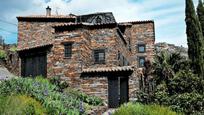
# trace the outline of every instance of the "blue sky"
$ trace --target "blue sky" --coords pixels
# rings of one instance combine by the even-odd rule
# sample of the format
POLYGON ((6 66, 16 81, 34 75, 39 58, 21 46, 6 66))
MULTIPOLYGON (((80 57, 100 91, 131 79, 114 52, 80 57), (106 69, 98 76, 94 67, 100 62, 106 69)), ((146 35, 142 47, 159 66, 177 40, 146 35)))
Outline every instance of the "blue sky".
MULTIPOLYGON (((154 20, 156 28, 156 42, 166 42, 178 45, 179 46, 183 46, 187 47, 186 41, 185 26, 185 16, 184 12, 185 8, 185 0, 106 0, 108 1, 102 0, 0 0, 0 35, 5 39, 6 43, 17 43, 17 21, 16 16, 37 15, 45 15, 45 8, 49 5, 52 9, 52 14, 56 14, 56 8, 59 15, 64 15, 71 13, 79 15, 88 13, 109 11, 113 12, 114 15, 117 21, 119 22, 143 20, 154 20)), ((195 6, 197 6, 198 0, 194 0, 195 6)))

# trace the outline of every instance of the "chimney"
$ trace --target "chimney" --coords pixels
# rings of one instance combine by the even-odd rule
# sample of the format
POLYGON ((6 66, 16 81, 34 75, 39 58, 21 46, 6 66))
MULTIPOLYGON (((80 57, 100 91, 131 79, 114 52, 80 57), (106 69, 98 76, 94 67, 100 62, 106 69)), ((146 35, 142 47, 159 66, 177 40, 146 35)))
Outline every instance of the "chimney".
POLYGON ((48 6, 46 9, 46 16, 51 16, 51 8, 48 6))

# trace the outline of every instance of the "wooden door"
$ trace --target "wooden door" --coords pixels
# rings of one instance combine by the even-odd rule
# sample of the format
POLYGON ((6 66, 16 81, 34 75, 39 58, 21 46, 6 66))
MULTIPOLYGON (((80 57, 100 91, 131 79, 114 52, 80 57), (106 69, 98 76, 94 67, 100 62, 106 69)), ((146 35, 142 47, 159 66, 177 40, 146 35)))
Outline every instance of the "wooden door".
POLYGON ((26 77, 29 76, 34 77, 40 75, 41 75, 46 77, 47 71, 47 60, 45 52, 44 54, 39 54, 28 56, 23 57, 22 60, 21 66, 22 70, 21 71, 21 75, 26 77))
POLYGON ((120 77, 120 104, 122 104, 128 102, 129 98, 128 93, 129 95, 128 89, 129 91, 128 82, 128 77, 120 77))
POLYGON ((119 98, 118 83, 118 77, 115 77, 112 76, 108 77, 108 102, 109 108, 117 108, 119 105, 119 98))

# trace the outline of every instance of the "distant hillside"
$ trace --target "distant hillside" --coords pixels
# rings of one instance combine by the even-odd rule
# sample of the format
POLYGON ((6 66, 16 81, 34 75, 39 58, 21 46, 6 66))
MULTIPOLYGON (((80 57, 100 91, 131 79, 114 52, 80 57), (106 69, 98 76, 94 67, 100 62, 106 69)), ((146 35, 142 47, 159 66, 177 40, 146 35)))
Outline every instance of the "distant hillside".
POLYGON ((188 48, 187 48, 180 46, 176 46, 173 44, 169 44, 165 42, 160 42, 155 44, 155 48, 156 52, 159 52, 163 50, 166 50, 170 52, 180 52, 181 55, 188 57, 188 48))

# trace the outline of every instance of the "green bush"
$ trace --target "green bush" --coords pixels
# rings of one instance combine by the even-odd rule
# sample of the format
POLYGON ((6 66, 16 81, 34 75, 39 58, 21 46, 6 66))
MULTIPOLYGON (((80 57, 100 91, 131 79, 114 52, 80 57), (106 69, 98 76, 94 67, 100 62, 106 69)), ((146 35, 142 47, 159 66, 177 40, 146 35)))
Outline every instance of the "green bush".
POLYGON ((125 104, 123 105, 112 114, 115 115, 178 115, 178 113, 171 111, 170 108, 166 107, 164 107, 157 105, 144 105, 137 103, 127 103, 129 104, 125 104))
POLYGON ((60 77, 53 77, 49 79, 50 83, 51 83, 57 86, 59 91, 61 92, 66 88, 68 87, 68 83, 66 83, 66 82, 61 80, 60 77))
POLYGON ((24 95, 19 95, 17 96, 8 96, 6 97, 0 96, 0 113, 4 115, 16 115, 16 114, 20 115, 27 114, 32 115, 30 114, 35 115, 42 115, 46 114, 46 109, 42 107, 42 106, 39 102, 32 98, 24 95))
POLYGON ((160 104, 165 105, 169 105, 169 96, 166 84, 165 83, 161 83, 163 84, 158 85, 156 90, 154 94, 154 102, 159 104, 162 105, 160 104))
POLYGON ((5 59, 7 55, 5 51, 4 50, 0 50, 0 59, 5 59))
POLYGON ((0 94, 4 96, 12 95, 16 95, 20 94, 24 95, 25 94, 35 98, 36 100, 40 101, 47 110, 48 114, 65 114, 70 113, 77 114, 82 113, 85 111, 80 111, 82 107, 79 105, 81 105, 81 101, 76 99, 75 97, 72 97, 63 93, 59 92, 56 91, 57 87, 49 82, 47 79, 43 79, 43 78, 38 77, 34 79, 30 78, 17 78, 5 81, 2 81, 0 84, 0 94))
POLYGON ((143 91, 137 91, 136 94, 137 100, 136 101, 140 103, 147 104, 152 102, 153 96, 152 94, 147 93, 143 91))
POLYGON ((102 105, 103 104, 103 100, 100 98, 95 96, 91 96, 84 93, 80 92, 75 89, 67 88, 64 92, 64 93, 73 97, 76 97, 77 99, 87 103, 90 105, 94 105, 94 106, 98 105, 102 105))
POLYGON ((154 102, 159 104, 164 105, 170 106, 173 110, 179 112, 181 111, 187 114, 201 114, 204 110, 203 105, 204 107, 204 93, 203 95, 204 89, 204 81, 200 78, 193 74, 189 71, 181 71, 177 73, 174 78, 170 81, 168 87, 165 83, 158 85, 154 93, 154 102))
POLYGON ((43 77, 39 76, 35 78, 14 78, 6 81, 2 81, 0 84, 0 93, 2 96, 15 95, 19 95, 19 94, 23 95, 27 95, 32 97, 41 102, 44 108, 45 107, 46 109, 48 114, 73 114, 75 115, 80 114, 84 114, 86 111, 85 106, 89 106, 87 104, 95 106, 98 105, 102 105, 102 101, 99 97, 89 96, 84 93, 68 88, 63 92, 59 91, 59 87, 51 83, 48 79, 44 79, 43 77))
POLYGON ((203 80, 196 75, 191 72, 187 71, 181 71, 177 73, 174 78, 170 81, 169 86, 168 85, 170 95, 173 94, 171 95, 175 94, 180 93, 178 94, 185 93, 191 93, 193 91, 199 93, 203 93, 204 91, 204 80, 203 80))
POLYGON ((16 46, 12 46, 9 50, 13 52, 16 52, 17 51, 17 47, 16 46))
POLYGON ((197 114, 203 111, 204 111, 204 107, 203 109, 204 103, 204 96, 197 93, 182 93, 184 94, 179 94, 171 96, 170 99, 169 104, 172 109, 176 111, 181 111, 186 113, 187 114, 197 114))

